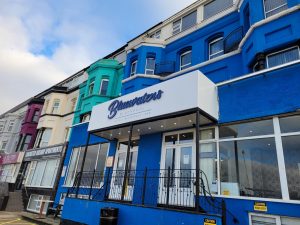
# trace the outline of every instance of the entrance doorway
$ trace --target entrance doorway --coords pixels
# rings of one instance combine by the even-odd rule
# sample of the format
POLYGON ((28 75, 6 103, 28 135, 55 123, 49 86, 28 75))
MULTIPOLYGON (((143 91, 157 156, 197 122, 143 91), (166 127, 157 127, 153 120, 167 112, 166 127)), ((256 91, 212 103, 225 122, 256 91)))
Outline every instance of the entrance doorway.
POLYGON ((112 174, 111 186, 109 196, 110 199, 117 200, 132 201, 134 187, 135 179, 135 173, 137 161, 138 150, 139 140, 132 140, 131 143, 129 155, 128 160, 129 160, 128 165, 128 169, 126 172, 126 163, 127 156, 128 142, 119 142, 118 147, 116 154, 113 173, 112 174), (124 180, 126 174, 126 180, 124 180), (122 199, 122 194, 124 195, 122 199), (123 185, 125 186, 123 189, 123 185))
POLYGON ((176 132, 168 133, 164 135, 163 140, 163 144, 161 160, 161 170, 160 174, 159 195, 159 204, 163 204, 186 207, 195 207, 195 183, 196 177, 195 162, 195 134, 194 130, 187 130, 189 131, 176 132))

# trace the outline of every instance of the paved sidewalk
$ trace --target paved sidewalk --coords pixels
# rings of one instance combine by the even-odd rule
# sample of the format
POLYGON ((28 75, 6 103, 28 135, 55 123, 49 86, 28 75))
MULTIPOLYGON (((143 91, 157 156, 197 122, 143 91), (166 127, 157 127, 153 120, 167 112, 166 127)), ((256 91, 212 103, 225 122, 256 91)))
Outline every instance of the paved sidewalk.
POLYGON ((19 214, 21 213, 11 212, 0 211, 0 225, 33 225, 37 225, 37 223, 32 222, 22 218, 23 217, 19 214))

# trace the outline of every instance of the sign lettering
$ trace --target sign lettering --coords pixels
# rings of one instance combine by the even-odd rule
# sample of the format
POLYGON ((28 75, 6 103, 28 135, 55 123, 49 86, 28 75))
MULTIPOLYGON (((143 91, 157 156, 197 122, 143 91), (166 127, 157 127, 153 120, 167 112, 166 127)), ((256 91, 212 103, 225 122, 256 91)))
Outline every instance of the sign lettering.
POLYGON ((254 210, 256 211, 267 212, 268 211, 267 206, 268 205, 264 202, 255 202, 254 205, 254 210))
POLYGON ((211 219, 205 218, 204 221, 204 225, 216 225, 217 223, 215 219, 211 219))
POLYGON ((133 106, 137 105, 141 105, 146 103, 160 99, 164 91, 160 90, 149 94, 147 93, 140 97, 135 97, 134 99, 127 101, 123 102, 122 100, 116 100, 111 103, 108 108, 109 112, 108 119, 112 119, 113 118, 117 115, 118 111, 133 107, 133 106))

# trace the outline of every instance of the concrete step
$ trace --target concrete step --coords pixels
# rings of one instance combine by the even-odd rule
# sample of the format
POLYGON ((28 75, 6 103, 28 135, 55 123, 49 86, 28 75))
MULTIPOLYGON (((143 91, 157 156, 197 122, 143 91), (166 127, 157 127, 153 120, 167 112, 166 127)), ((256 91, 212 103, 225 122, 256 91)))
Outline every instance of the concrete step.
POLYGON ((23 211, 24 209, 22 198, 22 192, 18 191, 14 191, 16 192, 9 192, 9 197, 7 205, 5 211, 12 212, 16 212, 23 211))

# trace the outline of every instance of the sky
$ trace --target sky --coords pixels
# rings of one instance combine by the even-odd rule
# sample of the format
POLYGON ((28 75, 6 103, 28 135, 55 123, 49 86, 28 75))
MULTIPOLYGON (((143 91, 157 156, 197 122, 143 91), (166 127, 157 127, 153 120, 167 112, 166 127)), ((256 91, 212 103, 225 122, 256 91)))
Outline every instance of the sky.
POLYGON ((50 87, 75 73, 99 59, 118 49, 132 39, 154 25, 166 19, 195 1, 194 0, 81 0, 0 0, 0 115, 18 104, 50 87))

